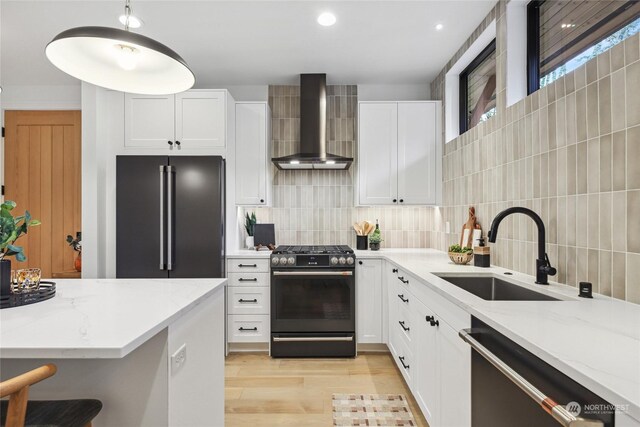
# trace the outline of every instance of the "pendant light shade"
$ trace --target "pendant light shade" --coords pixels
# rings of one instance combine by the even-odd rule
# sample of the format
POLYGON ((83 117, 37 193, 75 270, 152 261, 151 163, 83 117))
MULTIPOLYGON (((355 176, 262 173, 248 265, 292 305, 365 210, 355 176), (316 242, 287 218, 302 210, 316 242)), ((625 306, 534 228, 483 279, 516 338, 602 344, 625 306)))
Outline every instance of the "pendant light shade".
POLYGON ((57 68, 70 75, 86 82, 109 89, 138 94, 159 95, 178 93, 191 88, 195 82, 195 76, 181 57, 170 48, 146 36, 115 28, 91 26, 68 29, 57 35, 46 47, 45 52, 47 57, 57 68))

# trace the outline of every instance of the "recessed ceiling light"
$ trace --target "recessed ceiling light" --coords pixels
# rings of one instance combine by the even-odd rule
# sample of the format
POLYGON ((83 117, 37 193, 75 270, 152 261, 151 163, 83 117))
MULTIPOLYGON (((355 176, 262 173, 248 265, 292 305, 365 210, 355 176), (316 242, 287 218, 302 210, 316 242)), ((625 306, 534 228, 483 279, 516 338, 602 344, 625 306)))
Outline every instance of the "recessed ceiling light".
POLYGON ((325 12, 318 16, 317 21, 320 25, 325 26, 331 26, 335 24, 337 20, 335 15, 329 12, 325 12))
MULTIPOLYGON (((129 28, 136 29, 142 27, 144 23, 142 19, 134 15, 129 15, 129 25, 128 23, 129 28)), ((126 26, 127 24, 127 16, 124 14, 119 16, 119 20, 121 24, 126 26)))
POLYGON ((561 25, 561 28, 572 28, 576 27, 576 24, 572 23, 565 23, 561 25))
POLYGON ((440 23, 436 25, 435 28, 438 31, 442 30, 444 27, 444 25, 440 23))
POLYGON ((325 162, 326 164, 331 165, 335 164, 337 162, 330 160, 329 160, 325 162))
POLYGON ((290 164, 295 165, 300 164, 300 161, 296 160, 292 160, 291 162, 290 160, 290 164))

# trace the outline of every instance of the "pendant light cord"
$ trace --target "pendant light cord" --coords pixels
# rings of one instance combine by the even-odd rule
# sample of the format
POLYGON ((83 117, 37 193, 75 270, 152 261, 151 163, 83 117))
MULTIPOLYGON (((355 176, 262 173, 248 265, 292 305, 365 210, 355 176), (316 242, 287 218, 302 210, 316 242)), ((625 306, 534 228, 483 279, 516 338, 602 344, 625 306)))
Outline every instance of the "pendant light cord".
POLYGON ((130 0, 125 0, 125 31, 129 31, 129 27, 131 11, 130 0))

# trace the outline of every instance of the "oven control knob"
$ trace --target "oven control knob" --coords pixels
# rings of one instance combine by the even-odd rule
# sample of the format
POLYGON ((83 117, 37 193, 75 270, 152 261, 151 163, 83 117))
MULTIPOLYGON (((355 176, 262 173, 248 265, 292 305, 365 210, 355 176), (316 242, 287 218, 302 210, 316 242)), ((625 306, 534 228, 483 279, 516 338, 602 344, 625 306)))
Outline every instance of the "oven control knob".
POLYGON ((282 265, 286 265, 287 263, 287 258, 285 257, 281 257, 280 260, 280 264, 282 265))
POLYGON ((271 262, 273 265, 277 265, 279 262, 279 258, 277 257, 272 257, 271 262))
POLYGON ((289 257, 287 261, 289 265, 294 265, 295 263, 295 258, 293 257, 289 257))
POLYGON ((347 264, 352 265, 354 262, 354 258, 352 257, 348 257, 346 260, 347 264))
POLYGON ((339 259, 339 263, 342 265, 344 265, 346 263, 346 259, 344 257, 340 257, 339 259))
POLYGON ((331 265, 337 265, 338 263, 338 258, 336 257, 332 257, 330 260, 331 265))

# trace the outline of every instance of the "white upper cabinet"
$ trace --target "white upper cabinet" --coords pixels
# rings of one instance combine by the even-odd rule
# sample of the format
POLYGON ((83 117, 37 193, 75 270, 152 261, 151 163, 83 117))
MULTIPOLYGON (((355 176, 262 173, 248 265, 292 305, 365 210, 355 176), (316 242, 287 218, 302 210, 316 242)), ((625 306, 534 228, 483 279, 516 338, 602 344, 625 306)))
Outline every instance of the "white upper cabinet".
POLYGON ((125 94, 125 148, 151 148, 170 151, 186 150, 197 149, 224 149, 226 145, 227 125, 227 94, 225 90, 194 90, 173 95, 153 96, 130 94, 125 94))
POLYGON ((440 125, 441 103, 437 101, 408 101, 406 102, 363 102, 359 104, 358 195, 357 204, 362 205, 436 205, 440 203, 441 179, 441 134, 440 125))
POLYGON ((125 94, 125 147, 156 148, 169 148, 169 141, 174 142, 174 126, 175 106, 174 95, 163 95, 159 96, 149 95, 125 94))
POLYGON ((438 161, 436 154, 436 131, 434 123, 436 112, 436 103, 398 103, 398 192, 399 202, 406 204, 436 204, 436 165, 438 161))
POLYGON ((236 158, 235 181, 236 189, 235 196, 237 205, 267 205, 269 201, 270 190, 271 186, 270 171, 269 141, 270 137, 269 125, 270 121, 268 104, 264 102, 237 102, 236 107, 236 158))
POLYGON ((225 93, 221 91, 214 91, 198 92, 188 91, 175 95, 175 139, 185 148, 198 148, 225 147, 225 93))
POLYGON ((382 265, 383 261, 378 259, 366 259, 364 260, 358 260, 356 266, 356 305, 357 343, 383 343, 382 328, 382 265))
POLYGON ((364 205, 388 205, 397 204, 397 144, 398 108, 396 103, 359 103, 359 148, 358 152, 359 204, 364 205))

